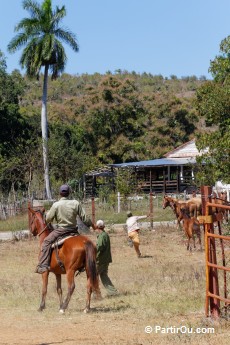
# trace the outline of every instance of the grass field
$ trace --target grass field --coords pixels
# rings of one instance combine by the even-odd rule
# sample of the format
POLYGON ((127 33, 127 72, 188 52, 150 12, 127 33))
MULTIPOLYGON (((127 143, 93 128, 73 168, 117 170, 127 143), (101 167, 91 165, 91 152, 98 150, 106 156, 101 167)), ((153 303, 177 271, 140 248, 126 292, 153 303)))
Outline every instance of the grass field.
MULTIPOLYGON (((122 202, 120 211, 118 214, 117 206, 112 207, 109 203, 101 202, 97 198, 95 201, 95 209, 94 213, 95 219, 103 219, 107 225, 111 228, 115 224, 120 224, 125 223, 126 219, 127 209, 131 210, 135 215, 146 215, 150 213, 150 204, 148 196, 144 196, 143 199, 135 201, 128 200, 125 205, 122 202)), ((0 220, 0 232, 11 231, 13 232, 28 229, 28 216, 26 212, 13 217, 9 217, 5 220, 0 220)), ((162 209, 162 200, 161 196, 156 197, 158 198, 153 199, 153 210, 152 219, 154 222, 159 221, 170 221, 175 219, 175 216, 170 208, 162 209)), ((93 218, 92 205, 91 199, 90 199, 82 204, 85 210, 87 215, 92 219, 93 218)))
MULTIPOLYGON (((205 276, 204 251, 195 251, 191 253, 186 250, 185 239, 182 232, 172 227, 161 227, 151 231, 142 228, 140 235, 141 241, 141 251, 144 257, 140 259, 136 258, 134 250, 127 245, 127 238, 122 228, 110 233, 112 249, 113 261, 109 269, 109 276, 119 291, 119 295, 115 297, 106 297, 106 292, 101 286, 103 301, 91 301, 92 312, 84 315, 83 310, 85 305, 86 281, 85 272, 76 278, 76 288, 65 315, 59 315, 58 310, 58 298, 56 293, 54 276, 50 275, 46 310, 42 313, 37 312, 40 301, 41 287, 41 276, 33 273, 37 263, 38 245, 38 239, 13 242, 0 242, 1 253, 0 260, 1 269, 0 282, 0 304, 1 322, 0 345, 51 345, 55 344, 76 345, 112 344, 126 345, 173 344, 228 345, 230 336, 229 321, 222 319, 218 322, 205 317, 204 311, 205 295, 205 276)), ((96 238, 95 233, 88 236, 95 242, 96 238)), ((66 293, 65 275, 63 276, 63 286, 66 293)))

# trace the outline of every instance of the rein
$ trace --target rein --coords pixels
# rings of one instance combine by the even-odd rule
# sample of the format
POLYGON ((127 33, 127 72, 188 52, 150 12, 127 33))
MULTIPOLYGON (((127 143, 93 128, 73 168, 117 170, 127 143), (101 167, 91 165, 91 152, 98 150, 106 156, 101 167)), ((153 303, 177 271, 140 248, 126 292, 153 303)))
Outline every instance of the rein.
POLYGON ((39 233, 38 232, 38 236, 42 236, 40 235, 47 229, 48 225, 48 223, 43 230, 39 233))

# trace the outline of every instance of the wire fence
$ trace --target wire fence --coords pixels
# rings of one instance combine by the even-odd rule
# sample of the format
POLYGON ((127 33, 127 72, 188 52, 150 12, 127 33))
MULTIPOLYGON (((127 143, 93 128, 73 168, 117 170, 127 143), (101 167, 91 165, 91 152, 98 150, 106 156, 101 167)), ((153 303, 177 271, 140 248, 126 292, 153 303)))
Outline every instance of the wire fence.
MULTIPOLYGON (((172 211, 169 207, 163 211, 162 204, 163 195, 160 194, 156 195, 147 194, 131 196, 124 196, 119 194, 114 195, 110 195, 106 198, 91 198, 81 201, 88 217, 94 221, 102 219, 108 224, 118 224, 125 223, 127 217, 127 211, 131 211, 135 215, 148 215, 148 222, 161 221, 170 221, 175 219, 172 211)), ((2 221, 27 213, 28 209, 28 201, 35 207, 43 206, 48 210, 54 201, 56 201, 23 199, 24 200, 13 202, 15 203, 0 202, 0 219, 2 221)))
POLYGON ((125 197, 118 194, 113 200, 109 202, 105 200, 101 200, 98 198, 92 198, 88 200, 83 203, 85 209, 88 216, 94 221, 99 219, 103 219, 106 223, 111 224, 122 224, 126 222, 127 215, 127 211, 131 211, 135 215, 141 216, 144 215, 148 216, 148 222, 171 221, 175 219, 175 217, 170 207, 164 210, 162 207, 162 203, 163 195, 158 195, 144 194, 142 195, 125 197))
POLYGON ((21 201, 18 201, 13 203, 1 202, 0 203, 0 220, 6 220, 12 217, 18 216, 18 215, 22 214, 27 213, 27 201, 25 200, 21 201))

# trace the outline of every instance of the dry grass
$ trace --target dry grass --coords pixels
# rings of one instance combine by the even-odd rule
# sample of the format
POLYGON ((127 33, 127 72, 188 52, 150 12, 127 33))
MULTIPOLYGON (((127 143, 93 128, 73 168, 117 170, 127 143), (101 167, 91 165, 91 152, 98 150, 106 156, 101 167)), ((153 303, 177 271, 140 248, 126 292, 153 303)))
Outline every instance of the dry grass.
MULTIPOLYGON (((121 224, 125 223, 127 216, 127 209, 132 210, 135 215, 147 215, 150 211, 149 200, 146 196, 142 199, 137 201, 131 201, 127 203, 126 207, 121 208, 121 210, 118 214, 115 206, 115 209, 107 203, 100 203, 98 199, 95 200, 95 219, 103 219, 110 227, 114 224, 121 224)), ((0 232, 11 231, 11 232, 24 230, 28 228, 28 213, 20 214, 19 215, 10 217, 5 220, 0 220, 0 232)), ((153 199, 153 221, 170 221, 175 220, 175 216, 170 208, 162 209, 162 202, 160 196, 156 199, 153 199)), ((83 204, 84 207, 88 216, 92 218, 92 204, 91 200, 89 200, 83 204)))
MULTIPOLYGON (((222 320, 218 323, 204 317, 205 283, 204 252, 196 251, 191 253, 186 250, 185 239, 182 233, 173 228, 165 227, 151 231, 143 230, 141 234, 141 250, 144 257, 140 259, 136 258, 133 248, 128 247, 125 233, 121 230, 110 234, 112 247, 113 261, 109 269, 109 274, 111 279, 120 292, 119 296, 108 298, 103 287, 101 289, 105 298, 101 301, 92 301, 92 312, 86 315, 82 311, 84 307, 86 291, 85 287, 86 281, 84 272, 76 278, 76 289, 70 303, 69 308, 64 316, 58 314, 58 300, 55 289, 55 279, 51 274, 47 299, 47 308, 42 314, 36 311, 39 305, 41 289, 41 277, 33 273, 37 262, 38 240, 23 241, 12 243, 0 243, 1 254, 0 259, 1 270, 0 283, 0 311, 2 316, 0 344, 34 345, 57 344, 75 345, 113 344, 135 345, 162 344, 179 344, 184 343, 206 345, 224 345, 229 343, 229 325, 227 321, 222 320), (153 331, 155 326, 168 327, 176 327, 185 326, 191 329, 213 327, 215 334, 163 333, 157 333, 153 331), (152 334, 145 333, 145 329, 148 325, 153 327, 152 334)), ((65 276, 62 284, 66 292, 65 276)), ((89 235, 95 241, 95 234, 89 235)))
POLYGON ((26 213, 12 217, 8 218, 5 220, 0 220, 0 232, 3 231, 19 231, 23 230, 28 229, 28 214, 26 213))

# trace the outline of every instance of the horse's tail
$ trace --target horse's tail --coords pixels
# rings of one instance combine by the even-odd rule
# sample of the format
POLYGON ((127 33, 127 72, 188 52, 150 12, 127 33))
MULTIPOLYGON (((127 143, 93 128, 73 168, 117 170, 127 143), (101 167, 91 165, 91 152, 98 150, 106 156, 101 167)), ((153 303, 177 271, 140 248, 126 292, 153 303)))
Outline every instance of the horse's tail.
POLYGON ((90 283, 91 286, 94 291, 97 291, 99 288, 99 284, 97 272, 96 263, 96 249, 94 245, 91 241, 87 241, 85 244, 86 254, 86 270, 89 277, 90 283))

